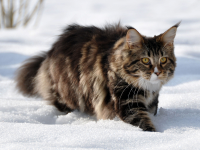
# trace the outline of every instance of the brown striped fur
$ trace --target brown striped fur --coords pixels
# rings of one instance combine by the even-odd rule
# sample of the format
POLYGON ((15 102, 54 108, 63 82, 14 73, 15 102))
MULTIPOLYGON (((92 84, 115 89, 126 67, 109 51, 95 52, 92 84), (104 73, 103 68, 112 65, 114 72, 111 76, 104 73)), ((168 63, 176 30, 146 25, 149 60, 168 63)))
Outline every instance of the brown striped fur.
POLYGON ((99 28, 92 26, 87 27, 74 24, 67 27, 64 32, 57 41, 53 44, 52 49, 41 56, 37 56, 28 60, 19 70, 16 78, 17 86, 20 92, 27 96, 39 96, 48 101, 59 110, 67 113, 76 109, 97 117, 97 119, 112 119, 117 116, 126 122, 139 127, 145 131, 156 131, 149 117, 149 113, 156 115, 158 104, 158 95, 162 85, 172 78, 176 65, 173 42, 176 30, 179 24, 177 24, 162 34, 152 37, 142 36, 138 31, 131 27, 125 28, 119 24, 115 25, 108 25, 104 28, 99 28), (157 68, 160 73, 155 82, 151 79, 157 68), (141 59, 148 57, 152 64, 144 64, 141 59), (164 64, 160 63, 160 57, 166 57, 168 61, 164 64))

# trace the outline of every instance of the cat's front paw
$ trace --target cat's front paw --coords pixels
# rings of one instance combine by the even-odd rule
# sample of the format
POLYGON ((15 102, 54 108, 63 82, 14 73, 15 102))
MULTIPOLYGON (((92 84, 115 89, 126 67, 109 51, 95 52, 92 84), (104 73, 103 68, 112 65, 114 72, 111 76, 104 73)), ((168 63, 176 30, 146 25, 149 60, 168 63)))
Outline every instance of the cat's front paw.
POLYGON ((143 131, 157 132, 155 131, 157 130, 153 127, 147 127, 142 129, 144 130, 143 131))
POLYGON ((147 121, 149 122, 141 122, 139 126, 143 131, 146 131, 155 132, 156 130, 154 126, 151 122, 147 121))

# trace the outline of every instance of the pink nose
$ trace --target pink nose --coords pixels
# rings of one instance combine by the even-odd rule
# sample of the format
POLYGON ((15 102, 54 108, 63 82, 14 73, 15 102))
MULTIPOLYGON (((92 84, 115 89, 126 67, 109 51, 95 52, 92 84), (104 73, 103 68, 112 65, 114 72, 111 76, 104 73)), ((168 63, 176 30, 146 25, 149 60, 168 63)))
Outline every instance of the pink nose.
POLYGON ((161 72, 153 72, 158 76, 159 76, 161 72))

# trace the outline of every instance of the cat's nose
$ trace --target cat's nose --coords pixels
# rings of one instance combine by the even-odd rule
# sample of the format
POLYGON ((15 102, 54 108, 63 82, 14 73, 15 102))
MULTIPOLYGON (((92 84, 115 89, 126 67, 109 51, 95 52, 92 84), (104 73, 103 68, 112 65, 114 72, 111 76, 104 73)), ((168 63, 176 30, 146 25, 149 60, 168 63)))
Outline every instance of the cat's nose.
POLYGON ((157 67, 154 68, 154 73, 158 76, 159 76, 161 72, 159 71, 157 67))
POLYGON ((159 76, 161 72, 153 72, 158 76, 159 76))

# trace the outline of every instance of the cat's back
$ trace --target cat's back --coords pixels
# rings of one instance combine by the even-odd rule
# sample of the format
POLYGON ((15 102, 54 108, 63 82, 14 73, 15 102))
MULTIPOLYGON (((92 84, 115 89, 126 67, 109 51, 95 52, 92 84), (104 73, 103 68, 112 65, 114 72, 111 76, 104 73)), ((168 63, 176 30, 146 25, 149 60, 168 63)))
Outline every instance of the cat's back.
POLYGON ((112 48, 115 42, 122 37, 126 36, 127 29, 123 27, 119 24, 113 25, 106 25, 105 27, 101 28, 94 26, 82 26, 77 24, 73 24, 68 26, 60 36, 58 40, 54 44, 49 54, 56 53, 64 52, 67 56, 68 55, 72 53, 81 53, 81 50, 84 45, 89 42, 89 43, 97 46, 99 52, 106 51, 111 48, 112 48))

